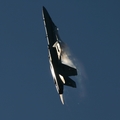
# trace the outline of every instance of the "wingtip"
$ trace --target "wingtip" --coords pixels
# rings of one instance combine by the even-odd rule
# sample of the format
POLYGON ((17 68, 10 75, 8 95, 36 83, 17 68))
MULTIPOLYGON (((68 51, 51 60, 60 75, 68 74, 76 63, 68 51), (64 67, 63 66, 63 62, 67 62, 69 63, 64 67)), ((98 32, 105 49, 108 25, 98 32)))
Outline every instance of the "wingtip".
POLYGON ((60 94, 60 98, 63 105, 64 105, 64 103, 63 94, 60 94))

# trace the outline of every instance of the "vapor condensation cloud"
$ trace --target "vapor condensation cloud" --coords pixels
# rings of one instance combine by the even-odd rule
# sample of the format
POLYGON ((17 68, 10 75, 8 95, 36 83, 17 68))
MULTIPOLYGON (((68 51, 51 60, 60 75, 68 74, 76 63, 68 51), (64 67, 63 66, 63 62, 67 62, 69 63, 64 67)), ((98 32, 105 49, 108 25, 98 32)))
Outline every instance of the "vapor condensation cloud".
POLYGON ((70 101, 70 99, 73 103, 76 102, 77 104, 83 100, 85 99, 83 98, 85 98, 87 94, 86 85, 85 85, 87 78, 87 74, 86 74, 84 66, 81 61, 74 57, 74 56, 67 45, 65 43, 61 42, 62 50, 61 60, 63 64, 66 64, 72 67, 77 68, 78 75, 73 77, 71 77, 76 83, 77 84, 77 88, 76 89, 72 88, 70 88, 66 86, 65 87, 64 95, 65 101, 70 101), (71 96, 72 98, 74 100, 71 100, 71 96), (67 89, 65 88, 67 87, 67 89))
POLYGON ((76 67, 73 62, 70 58, 71 54, 69 49, 67 45, 65 43, 61 42, 62 51, 61 56, 61 61, 62 63, 70 66, 76 68, 76 67))

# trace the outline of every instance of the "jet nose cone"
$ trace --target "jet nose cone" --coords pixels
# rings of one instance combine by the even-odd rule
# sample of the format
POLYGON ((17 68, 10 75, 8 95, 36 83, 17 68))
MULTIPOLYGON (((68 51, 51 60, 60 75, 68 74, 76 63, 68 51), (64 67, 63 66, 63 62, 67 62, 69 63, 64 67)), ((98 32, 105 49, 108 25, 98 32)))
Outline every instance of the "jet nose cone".
POLYGON ((42 9, 44 10, 45 8, 43 5, 42 9))
POLYGON ((44 14, 46 11, 47 11, 45 7, 43 5, 42 10, 44 14))
POLYGON ((43 19, 45 19, 46 15, 47 15, 47 11, 45 7, 43 5, 42 10, 43 19))
POLYGON ((44 16, 49 16, 49 15, 45 7, 43 5, 42 12, 44 16))

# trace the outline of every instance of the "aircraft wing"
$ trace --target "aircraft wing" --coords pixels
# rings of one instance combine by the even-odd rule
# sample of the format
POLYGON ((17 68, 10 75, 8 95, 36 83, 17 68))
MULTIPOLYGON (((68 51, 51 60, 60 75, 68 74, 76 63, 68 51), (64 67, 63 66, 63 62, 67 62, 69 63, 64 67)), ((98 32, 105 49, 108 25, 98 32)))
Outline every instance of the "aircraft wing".
POLYGON ((64 64, 61 64, 59 69, 59 73, 64 76, 73 76, 77 75, 77 71, 76 68, 74 68, 64 64))

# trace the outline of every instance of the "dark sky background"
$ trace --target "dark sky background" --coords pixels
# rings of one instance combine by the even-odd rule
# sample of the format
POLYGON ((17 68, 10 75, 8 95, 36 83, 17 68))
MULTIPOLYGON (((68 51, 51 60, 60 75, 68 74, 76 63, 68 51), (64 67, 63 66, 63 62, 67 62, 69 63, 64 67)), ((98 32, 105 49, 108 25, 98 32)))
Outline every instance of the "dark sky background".
POLYGON ((0 120, 120 120, 120 0, 71 0, 67 1, 47 0, 0 0, 0 120), (65 98, 65 105, 62 105, 59 96, 56 91, 49 68, 47 45, 42 17, 42 6, 45 6, 55 23, 59 28, 59 33, 61 38, 69 47, 80 65, 82 60, 81 69, 83 77, 84 76, 76 89, 66 87, 64 96, 65 98), (84 70, 83 65, 84 65, 86 73, 86 79, 84 70))

